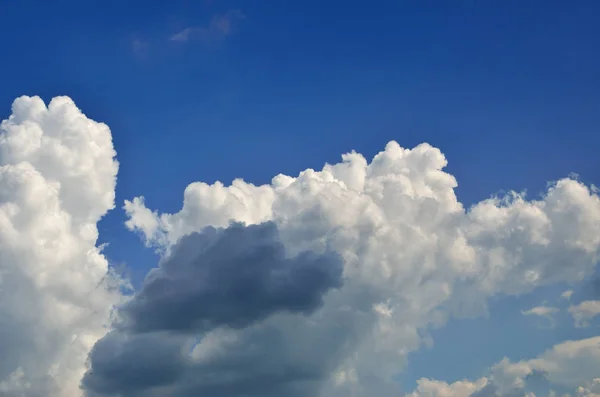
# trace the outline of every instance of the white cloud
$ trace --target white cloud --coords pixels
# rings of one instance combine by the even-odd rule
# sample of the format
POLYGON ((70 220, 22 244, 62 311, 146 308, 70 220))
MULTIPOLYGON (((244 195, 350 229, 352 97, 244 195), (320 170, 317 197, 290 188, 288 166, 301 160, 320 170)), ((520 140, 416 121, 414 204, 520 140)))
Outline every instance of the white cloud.
POLYGON ((520 312, 526 316, 536 316, 543 317, 549 320, 550 325, 554 325, 554 319, 553 315, 559 311, 559 309, 554 307, 544 306, 537 306, 527 310, 520 312))
POLYGON ((458 381, 450 384, 446 382, 423 378, 418 380, 416 390, 411 393, 406 395, 406 397, 469 397, 474 393, 481 390, 488 385, 489 381, 487 378, 483 377, 473 382, 466 380, 458 381))
MULTIPOLYGON (((595 269, 600 247, 600 200, 595 192, 577 181, 566 178, 552 185, 543 197, 529 201, 517 194, 485 200, 466 211, 455 195, 456 179, 442 171, 447 162, 439 150, 425 144, 408 151, 393 142, 369 164, 359 153, 345 154, 343 163, 325 166, 321 171, 306 170, 296 178, 278 175, 270 185, 254 186, 238 179, 232 185, 193 183, 185 190, 183 210, 173 215, 148 210, 141 197, 125 204, 129 228, 139 232, 168 259, 180 238, 209 226, 227 227, 232 220, 254 225, 266 222, 277 228, 277 239, 258 233, 258 245, 231 254, 242 252, 257 260, 256 252, 266 252, 278 261, 261 264, 269 271, 248 286, 266 289, 262 298, 268 310, 258 312, 236 328, 220 327, 177 333, 170 329, 135 334, 132 330, 106 332, 113 306, 123 299, 116 287, 122 283, 110 270, 97 244, 97 221, 113 207, 117 165, 109 127, 86 118, 68 97, 55 98, 47 107, 40 98, 21 97, 14 102, 12 114, 0 127, 0 394, 9 397, 81 397, 79 385, 92 346, 92 366, 103 362, 114 375, 109 391, 103 383, 87 384, 89 396, 104 395, 135 397, 189 396, 201 392, 254 396, 343 396, 398 395, 392 377, 401 369, 408 353, 420 347, 427 328, 442 325, 449 315, 474 315, 486 310, 485 303, 489 295, 526 293, 543 284, 580 281, 595 269), (325 252, 337 252, 344 260, 342 283, 316 278, 313 266, 325 252), (290 283, 284 264, 291 261, 307 271, 290 283), (130 375, 160 374, 154 377, 129 378, 123 357, 140 363, 130 375), (286 289, 269 290, 276 285, 287 285, 286 289), (301 288, 313 282, 313 292, 301 288)), ((499 390, 519 387, 529 374, 542 370, 554 384, 576 387, 581 396, 592 397, 597 390, 592 369, 598 367, 598 339, 559 344, 536 359, 515 363, 504 360, 492 369, 491 379, 499 390)), ((486 378, 454 384, 422 380, 417 393, 451 392, 458 395, 486 390, 491 381, 486 378)), ((227 302, 232 314, 251 306, 234 307, 236 287, 223 294, 212 282, 197 289, 217 302, 227 302)), ((216 316, 215 324, 227 324, 230 318, 208 304, 202 309, 216 316)), ((213 275, 239 286, 243 277, 234 272, 213 275)), ((159 284, 156 301, 163 305, 159 284)), ((175 282, 193 280, 182 276, 175 282)), ((182 292, 198 292, 193 287, 182 292)))
POLYGON ((567 290, 563 292, 560 297, 563 299, 570 300, 572 296, 574 291, 572 290, 567 290))
POLYGON ((21 97, 14 101, 11 115, 0 126, 0 395, 10 397, 70 397, 82 395, 79 386, 89 351, 96 341, 104 335, 112 304, 118 302, 120 294, 113 288, 119 280, 108 272, 108 263, 96 244, 98 234, 96 223, 114 204, 116 174, 118 169, 109 128, 87 118, 68 97, 55 97, 47 107, 39 97, 21 97))
POLYGON ((522 314, 527 316, 530 315, 542 316, 546 316, 550 315, 559 311, 559 309, 554 307, 542 306, 537 306, 528 310, 522 311, 522 314))
POLYGON ((507 391, 513 388, 523 387, 526 383, 526 378, 537 372, 542 374, 551 384, 571 389, 575 389, 581 386, 588 386, 592 384, 597 376, 600 365, 600 336, 586 339, 563 342, 554 346, 535 358, 514 363, 506 359, 495 365, 492 369, 492 377, 500 390, 507 391))
MULTIPOLYGON (((394 390, 392 376, 401 370, 408 353, 417 349, 427 328, 443 324, 448 315, 477 315, 486 311, 486 298, 498 294, 523 294, 543 285, 581 281, 595 270, 600 248, 600 200, 593 190, 573 179, 563 179, 551 185, 543 197, 531 201, 516 193, 481 201, 466 211, 455 195, 456 179, 443 171, 447 161, 439 150, 423 143, 410 151, 391 141, 370 163, 359 153, 344 154, 342 163, 325 166, 321 171, 305 170, 297 178, 278 174, 270 185, 256 186, 237 179, 229 186, 196 182, 186 187, 182 211, 174 214, 164 214, 148 209, 141 197, 125 203, 129 228, 142 234, 148 244, 160 247, 167 253, 179 238, 208 226, 226 227, 231 219, 255 225, 270 220, 276 224, 289 257, 306 250, 317 252, 336 251, 344 258, 344 286, 326 295, 321 309, 309 316, 281 313, 249 327, 233 331, 216 330, 201 336, 198 351, 211 353, 198 354, 178 382, 151 387, 152 396, 184 396, 183 390, 223 392, 224 388, 202 378, 201 373, 210 374, 211 378, 226 379, 229 395, 236 396, 231 388, 244 386, 248 396, 265 395, 265 390, 249 388, 248 382, 272 383, 273 394, 313 395, 320 390, 323 395, 384 395, 384 391, 394 390), (289 378, 283 378, 276 368, 287 368, 289 378)), ((136 388, 126 396, 138 396, 136 388)))
POLYGON ((585 327, 589 326, 589 321, 596 317, 596 316, 600 315, 600 301, 588 300, 575 305, 570 306, 568 310, 572 316, 575 322, 575 327, 585 327))
MULTIPOLYGON (((454 396, 462 397, 491 396, 511 396, 524 395, 530 377, 536 374, 542 375, 551 385, 575 391, 578 396, 595 397, 595 392, 599 391, 600 381, 597 377, 600 366, 600 336, 587 339, 563 342, 554 346, 535 358, 516 362, 512 362, 506 358, 492 366, 489 377, 484 377, 474 382, 464 380, 449 384, 444 382, 428 379, 421 379, 416 390, 407 397, 431 397, 454 396)), ((555 392, 548 391, 551 395, 555 392)))

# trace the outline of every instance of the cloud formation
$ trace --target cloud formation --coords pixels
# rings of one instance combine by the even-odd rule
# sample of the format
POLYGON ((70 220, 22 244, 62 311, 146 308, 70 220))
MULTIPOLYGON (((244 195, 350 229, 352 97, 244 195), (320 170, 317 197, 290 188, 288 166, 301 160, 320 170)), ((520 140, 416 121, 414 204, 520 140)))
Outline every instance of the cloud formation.
POLYGON ((542 317, 548 319, 550 326, 554 326, 554 314, 560 311, 557 307, 541 306, 537 306, 527 310, 521 311, 522 314, 526 316, 537 316, 542 317))
POLYGON ((39 97, 20 97, 13 102, 11 116, 0 123, 0 395, 8 397, 70 397, 80 395, 79 382, 85 370, 88 353, 96 341, 104 335, 109 324, 111 307, 120 301, 119 286, 121 282, 109 269, 107 261, 96 244, 98 234, 96 223, 114 204, 116 175, 118 168, 109 128, 86 117, 68 97, 56 97, 46 106, 39 97))
POLYGON ((582 386, 578 387, 577 392, 577 396, 580 397, 600 397, 600 378, 595 378, 591 383, 591 384, 586 387, 582 386))
POLYGON ((142 288, 131 301, 126 303, 120 312, 125 318, 124 327, 140 332, 168 330, 208 330, 223 326, 242 328, 279 311, 287 311, 309 314, 322 304, 324 295, 329 289, 341 287, 342 260, 336 253, 329 253, 318 255, 308 251, 291 258, 286 258, 285 249, 279 239, 276 225, 271 222, 258 225, 245 226, 237 223, 225 229, 206 228, 201 232, 185 236, 177 243, 169 257, 156 269, 149 274, 142 288))
MULTIPOLYGON (((196 182, 185 188, 183 208, 176 214, 161 214, 146 207, 142 196, 126 202, 127 226, 143 236, 147 244, 167 253, 185 236, 209 226, 226 227, 232 219, 249 225, 272 221, 278 228, 281 241, 290 257, 307 250, 315 253, 336 252, 344 259, 343 286, 326 295, 323 305, 309 317, 283 312, 240 329, 218 328, 202 336, 189 358, 196 369, 188 375, 156 385, 145 385, 131 389, 126 380, 116 389, 126 396, 184 396, 205 393, 252 396, 285 395, 291 396, 392 395, 400 390, 392 378, 401 371, 408 353, 418 349, 429 328, 443 325, 449 316, 474 316, 487 312, 486 299, 496 294, 526 294, 539 286, 565 282, 577 283, 594 272, 600 247, 600 199, 594 190, 573 179, 563 179, 551 184, 544 195, 532 201, 517 193, 487 199, 466 210, 455 196, 456 179, 442 170, 448 164, 441 151, 425 143, 408 150, 391 141, 370 163, 358 152, 345 154, 341 163, 303 171, 296 177, 277 175, 269 185, 256 186, 238 179, 229 186, 196 182)), ((111 347, 97 347, 98 354, 111 347)))
POLYGON ((580 304, 570 306, 568 310, 572 316, 575 322, 575 327, 586 327, 590 325, 590 320, 600 315, 600 301, 590 300, 578 303, 580 304))
POLYGON ((481 397, 488 396, 492 397, 535 396, 532 392, 527 390, 528 380, 537 375, 541 375, 552 387, 560 387, 576 393, 577 396, 594 397, 600 383, 598 368, 600 368, 600 337, 564 342, 554 346, 535 358, 512 363, 506 358, 492 366, 489 377, 483 377, 475 381, 462 380, 451 384, 444 382, 424 378, 419 380, 416 390, 406 397, 481 397))
POLYGON ((574 291, 572 290, 565 290, 560 296, 561 300, 562 299, 570 300, 572 296, 574 291))
MULTIPOLYGON (((243 372, 219 377, 205 372, 209 362, 220 363, 219 351, 210 352, 210 332, 216 329, 222 330, 247 328, 258 322, 278 313, 290 313, 308 316, 320 307, 327 292, 341 286, 342 260, 336 253, 315 254, 305 251, 293 257, 287 257, 274 223, 247 226, 234 224, 224 229, 206 228, 200 232, 185 236, 174 246, 170 255, 157 268, 150 272, 140 291, 121 308, 118 315, 122 318, 112 333, 98 343, 91 354, 92 367, 83 382, 86 387, 104 395, 118 394, 131 389, 131 395, 145 395, 150 387, 163 385, 170 395, 187 395, 185 389, 192 387, 195 394, 211 393, 218 383, 220 388, 227 387, 232 395, 243 395, 245 389, 231 381, 231 376, 244 376, 243 372), (193 381, 192 385, 167 387, 177 379, 193 381), (140 369, 140 358, 146 363, 140 369)), ((273 333, 264 343, 276 343, 277 334, 273 333)), ((236 362, 224 362, 223 365, 236 366, 236 362)), ((236 359, 245 363, 243 355, 236 359)))
MULTIPOLYGON (((9 397, 180 397, 212 395, 276 397, 400 395, 400 387, 394 380, 409 353, 418 349, 430 328, 442 326, 450 316, 474 316, 487 312, 486 301, 491 295, 527 293, 542 285, 581 281, 595 271, 600 251, 600 200, 596 191, 571 178, 557 181, 539 199, 529 200, 517 193, 487 199, 466 210, 455 196, 456 179, 442 170, 447 162, 441 151, 426 144, 407 150, 392 142, 370 162, 356 152, 345 154, 341 163, 304 171, 296 177, 277 175, 270 184, 258 187, 238 179, 232 185, 195 183, 186 187, 182 211, 165 215, 147 208, 141 196, 125 203, 127 226, 163 255, 161 261, 138 292, 126 301, 120 291, 125 283, 111 270, 97 243, 97 223, 114 204, 117 163, 109 128, 86 117, 67 96, 53 99, 48 106, 38 97, 21 97, 14 102, 11 116, 0 125, 0 394, 9 397)), ((456 385, 424 380, 417 393, 444 387, 457 395, 480 396, 523 390, 528 378, 536 374, 587 397, 597 394, 598 338, 562 343, 533 359, 514 363, 504 359, 492 368, 492 376, 456 385)))
POLYGON ((209 43, 221 40, 231 35, 234 31, 236 23, 245 17, 243 13, 239 10, 231 10, 225 13, 213 16, 209 22, 209 23, 203 26, 190 26, 174 34, 170 38, 171 41, 180 42, 186 42, 192 40, 198 40, 209 43))

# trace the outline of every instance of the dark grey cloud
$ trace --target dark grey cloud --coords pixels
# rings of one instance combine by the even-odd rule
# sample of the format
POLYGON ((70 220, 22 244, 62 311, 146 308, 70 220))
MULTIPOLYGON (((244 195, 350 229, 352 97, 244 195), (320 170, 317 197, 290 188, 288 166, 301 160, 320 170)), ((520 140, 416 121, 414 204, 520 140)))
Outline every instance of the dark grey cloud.
POLYGON ((304 252, 293 258, 287 258, 275 224, 270 222, 259 225, 245 226, 241 224, 234 224, 225 229, 206 228, 201 232, 183 237, 174 248, 171 255, 157 268, 150 273, 138 294, 120 310, 124 322, 119 326, 139 332, 163 330, 185 331, 190 330, 207 330, 220 326, 241 328, 281 310, 308 314, 320 306, 327 290, 341 286, 342 259, 335 253, 316 254, 312 252, 304 252))
POLYGON ((189 358, 184 355, 182 349, 184 345, 183 338, 163 333, 129 334, 117 331, 113 331, 97 342, 90 354, 90 361, 93 368, 83 377, 83 385, 88 389, 99 395, 115 396, 120 395, 131 395, 150 388, 175 383, 185 370, 189 362, 189 358))
MULTIPOLYGON (((300 325, 307 326, 306 315, 312 314, 320 307, 327 292, 341 286, 343 265, 341 257, 333 252, 322 253, 303 252, 294 257, 287 257, 275 223, 269 222, 259 225, 234 224, 224 229, 209 228, 182 238, 157 268, 150 272, 139 292, 118 311, 119 320, 113 331, 97 343, 90 354, 91 369, 84 377, 82 383, 89 396, 121 396, 126 397, 149 396, 261 396, 280 395, 299 396, 313 393, 318 382, 336 366, 337 355, 330 360, 314 361, 307 352, 320 345, 296 345, 291 352, 286 327, 290 331, 300 325), (215 336, 218 349, 192 358, 192 349, 200 342, 209 345, 215 336), (273 326, 263 323, 265 319, 284 314, 286 323, 273 326)), ((328 339, 320 337, 321 348, 343 350, 343 341, 330 331, 328 339)))
POLYGON ((341 331, 347 323, 341 318, 340 329, 311 329, 316 332, 307 339, 294 344, 295 329, 300 328, 310 333, 306 320, 302 321, 300 316, 287 316, 284 321, 257 323, 245 329, 228 332, 215 331, 216 335, 204 335, 205 343, 219 348, 198 355, 190 354, 194 338, 180 333, 166 332, 132 333, 113 331, 95 346, 90 355, 91 369, 83 378, 83 386, 89 397, 187 397, 210 396, 245 397, 303 397, 319 395, 323 382, 338 365, 340 358, 348 354, 348 338, 341 331))

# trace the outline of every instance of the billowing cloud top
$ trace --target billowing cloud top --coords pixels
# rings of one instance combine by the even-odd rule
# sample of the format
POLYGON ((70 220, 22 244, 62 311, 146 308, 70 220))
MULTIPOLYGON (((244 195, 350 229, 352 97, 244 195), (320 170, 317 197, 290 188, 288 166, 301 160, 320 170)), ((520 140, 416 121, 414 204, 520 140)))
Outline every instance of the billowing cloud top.
POLYGON ((21 97, 14 102, 11 116, 0 124, 0 395, 10 397, 69 397, 80 395, 79 382, 85 370, 88 353, 96 341, 105 334, 111 308, 121 298, 115 288, 120 280, 108 273, 108 263, 95 244, 98 235, 96 223, 114 204, 114 191, 118 166, 109 128, 86 117, 68 97, 57 97, 47 107, 39 97, 21 97))
MULTIPOLYGON (((142 197, 125 202, 128 226, 164 255, 138 292, 125 302, 116 287, 121 281, 109 271, 108 263, 96 245, 98 221, 113 205, 117 165, 108 127, 85 117, 68 98, 55 98, 47 108, 38 97, 15 100, 12 115, 1 124, 0 140, 0 394, 8 396, 95 397, 186 397, 190 396, 272 397, 401 396, 394 378, 403 367, 407 355, 421 346, 429 328, 443 325, 450 316, 485 314, 487 298, 497 294, 524 294, 540 286, 561 282, 577 283, 594 272, 600 253, 600 199, 595 190, 571 178, 552 183, 542 197, 530 200, 518 193, 490 198, 465 209, 455 196, 456 179, 443 170, 447 162, 441 151, 425 143, 409 150, 392 141, 370 162, 354 151, 343 156, 341 163, 301 172, 297 177, 277 175, 269 185, 256 186, 238 179, 229 186, 196 182, 186 188, 181 212, 165 215, 147 208, 142 197)), ((597 338, 561 344, 538 357, 514 363, 500 360, 489 377, 452 385, 424 379, 412 395, 435 396, 450 392, 458 396, 523 395, 525 378, 542 372, 550 382, 574 388, 581 395, 592 396, 597 388, 596 375, 577 368, 600 368, 597 338)), ((571 311, 584 321, 592 318, 593 306, 587 304, 571 311)))
POLYGON ((484 200, 466 211, 455 196, 456 179, 442 170, 448 164, 441 151, 425 143, 408 150, 391 141, 370 163, 358 153, 345 154, 340 164, 326 165, 321 171, 305 170, 296 177, 277 175, 270 185, 256 186, 237 179, 230 185, 193 183, 185 190, 183 208, 176 214, 160 214, 147 208, 142 197, 124 203, 129 216, 127 227, 142 234, 148 244, 168 253, 180 238, 208 226, 223 227, 231 220, 254 224, 270 221, 276 224, 289 256, 307 249, 316 253, 335 251, 344 259, 344 284, 340 289, 329 292, 322 307, 309 317, 281 314, 241 329, 222 328, 197 335, 198 341, 176 378, 156 386, 142 385, 130 390, 127 378, 112 391, 128 391, 128 396, 148 395, 163 396, 211 395, 248 396, 283 395, 299 396, 318 395, 392 395, 400 393, 391 378, 401 370, 407 354, 419 347, 428 327, 442 325, 449 315, 474 315, 486 312, 486 297, 498 294, 523 294, 539 286, 560 282, 578 282, 594 271, 600 247, 600 200, 595 191, 571 178, 554 182, 540 199, 530 200, 516 193, 484 200))

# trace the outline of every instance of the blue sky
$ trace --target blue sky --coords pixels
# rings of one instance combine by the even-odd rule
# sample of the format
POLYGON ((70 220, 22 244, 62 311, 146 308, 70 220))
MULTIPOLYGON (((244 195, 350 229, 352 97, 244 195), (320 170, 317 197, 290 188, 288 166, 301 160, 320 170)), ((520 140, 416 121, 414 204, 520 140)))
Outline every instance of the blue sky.
MULTIPOLYGON (((344 1, 274 2, 276 1, 132 1, 126 2, 23 1, 4 4, 1 45, 11 50, 0 68, 4 79, 1 103, 6 110, 14 98, 27 93, 49 99, 56 95, 70 95, 89 116, 111 125, 121 165, 116 202, 143 194, 154 207, 174 211, 179 206, 183 187, 195 180, 228 182, 239 176, 256 183, 268 182, 275 171, 291 174, 337 160, 342 152, 354 149, 370 158, 391 138, 408 148, 425 141, 441 148, 449 160, 448 170, 459 179, 458 196, 466 204, 507 189, 542 191, 545 183, 575 172, 587 182, 599 181, 598 164, 593 160, 598 143, 600 83, 596 76, 600 63, 598 48, 600 32, 594 20, 600 6, 595 1, 506 3, 492 5, 381 1, 367 6, 364 2, 344 1), (228 36, 209 44, 193 39, 186 43, 172 42, 170 37, 190 26, 208 26, 212 17, 226 14, 239 9, 245 18, 235 18, 228 36)), ((115 211, 102 226, 118 234, 121 214, 115 211)), ((117 254, 132 262, 127 252, 117 254)))
MULTIPOLYGON (((109 124, 120 165, 116 194, 116 208, 99 223, 100 241, 110 244, 105 252, 112 264, 125 263, 138 287, 149 268, 156 266, 157 256, 124 226, 123 202, 143 194, 148 206, 169 214, 180 211, 184 188, 193 181, 230 183, 237 176, 256 184, 268 183, 278 173, 294 175, 307 168, 320 169, 325 162, 338 162, 341 154, 353 149, 370 159, 392 139, 408 149, 424 141, 440 148, 450 162, 446 170, 458 179, 457 197, 467 206, 505 190, 526 190, 535 199, 548 183, 576 172, 583 183, 600 185, 600 164, 597 153, 600 146, 600 24, 600 3, 593 1, 412 2, 408 1, 258 1, 254 0, 90 1, 59 0, 52 2, 21 0, 1 5, 0 44, 6 54, 0 65, 0 107, 5 118, 13 100, 20 95, 39 95, 46 101, 57 95, 69 95, 88 117, 109 124)), ((567 307, 558 297, 568 286, 559 285, 517 298, 492 299, 489 318, 455 320, 433 333, 435 346, 411 354, 407 369, 400 377, 410 391, 418 378, 429 377, 450 382, 463 378, 475 379, 505 355, 514 360, 527 359, 564 340, 596 337, 598 327, 574 328, 570 316, 561 311, 553 328, 547 328, 543 318, 524 316, 520 312, 539 305, 567 307)), ((592 296, 585 285, 573 295, 580 300, 592 296)))

